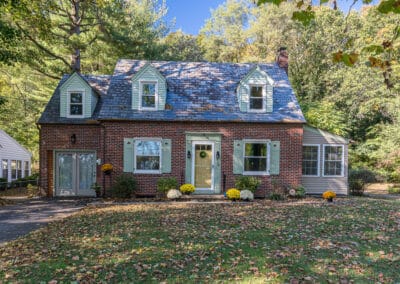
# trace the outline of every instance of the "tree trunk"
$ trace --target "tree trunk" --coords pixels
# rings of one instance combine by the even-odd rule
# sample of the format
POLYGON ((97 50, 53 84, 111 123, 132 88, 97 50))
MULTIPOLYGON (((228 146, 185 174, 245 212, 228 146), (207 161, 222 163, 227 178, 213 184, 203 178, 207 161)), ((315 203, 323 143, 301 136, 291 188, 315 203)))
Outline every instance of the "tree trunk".
MULTIPOLYGON (((70 34, 71 36, 80 34, 81 23, 80 8, 80 0, 74 0, 75 1, 72 1, 71 9, 72 7, 71 16, 71 32, 70 34)), ((73 48, 73 52, 71 56, 71 67, 73 71, 80 73, 81 69, 81 67, 80 60, 81 62, 80 54, 80 50, 78 46, 74 46, 73 48)))

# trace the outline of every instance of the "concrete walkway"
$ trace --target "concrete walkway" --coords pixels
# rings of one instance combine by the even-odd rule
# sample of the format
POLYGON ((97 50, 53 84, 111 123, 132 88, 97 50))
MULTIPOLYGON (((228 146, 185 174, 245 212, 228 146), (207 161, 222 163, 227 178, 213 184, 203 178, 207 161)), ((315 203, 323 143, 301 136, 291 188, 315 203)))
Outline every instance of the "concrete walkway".
POLYGON ((0 208, 0 246, 3 245, 7 242, 15 239, 41 227, 52 221, 64 218, 76 212, 85 207, 85 203, 80 200, 65 200, 43 199, 26 199, 21 198, 12 200, 17 204, 2 206, 0 208))

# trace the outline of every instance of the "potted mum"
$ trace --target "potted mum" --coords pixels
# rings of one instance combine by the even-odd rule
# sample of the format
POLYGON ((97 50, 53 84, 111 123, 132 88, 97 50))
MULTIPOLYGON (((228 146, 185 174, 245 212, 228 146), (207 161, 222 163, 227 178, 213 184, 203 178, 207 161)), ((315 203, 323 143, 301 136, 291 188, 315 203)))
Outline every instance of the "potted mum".
POLYGON ((107 164, 103 164, 101 167, 101 171, 106 175, 110 175, 113 170, 113 168, 112 164, 106 163, 107 164))
POLYGON ((182 194, 189 195, 195 191, 195 189, 194 185, 190 184, 184 184, 180 187, 180 192, 181 190, 182 194))
POLYGON ((226 195, 229 200, 235 201, 240 199, 240 192, 239 190, 235 188, 232 188, 227 190, 226 195))
POLYGON ((329 191, 325 191, 323 194, 323 198, 327 200, 329 202, 333 202, 333 198, 336 198, 336 193, 334 191, 328 190, 329 191))

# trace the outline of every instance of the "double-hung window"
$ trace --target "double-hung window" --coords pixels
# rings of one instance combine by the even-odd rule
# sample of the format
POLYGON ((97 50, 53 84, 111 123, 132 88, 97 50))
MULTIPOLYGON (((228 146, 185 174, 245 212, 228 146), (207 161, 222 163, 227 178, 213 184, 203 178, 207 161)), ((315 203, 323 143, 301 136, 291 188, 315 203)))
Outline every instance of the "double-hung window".
POLYGON ((157 100, 157 83, 155 82, 141 82, 140 85, 140 103, 141 109, 156 110, 157 100))
POLYGON ((17 178, 21 178, 22 176, 22 161, 18 160, 17 161, 17 178))
POLYGON ((17 179, 17 161, 15 160, 11 160, 11 179, 13 180, 17 179))
POLYGON ((3 159, 2 162, 2 178, 8 179, 8 161, 7 159, 3 159))
POLYGON ((161 140, 152 140, 141 139, 135 140, 134 149, 134 153, 135 173, 160 173, 161 155, 162 150, 161 149, 161 140))
POLYGON ((83 96, 83 92, 71 91, 73 92, 69 92, 69 96, 68 115, 72 117, 82 117, 83 115, 83 103, 84 105, 83 96))
POLYGON ((324 145, 324 154, 323 175, 326 176, 344 176, 344 146, 342 145, 324 145))
POLYGON ((302 170, 302 175, 305 176, 319 176, 319 145, 303 145, 303 149, 302 170))
POLYGON ((243 162, 244 169, 244 174, 268 174, 269 172, 269 143, 260 141, 244 141, 244 164, 243 162))
POLYGON ((30 170, 29 165, 29 161, 24 161, 24 177, 28 177, 29 175, 30 170))
POLYGON ((265 91, 263 86, 261 85, 252 85, 254 86, 250 86, 249 106, 249 111, 260 112, 265 111, 265 91))

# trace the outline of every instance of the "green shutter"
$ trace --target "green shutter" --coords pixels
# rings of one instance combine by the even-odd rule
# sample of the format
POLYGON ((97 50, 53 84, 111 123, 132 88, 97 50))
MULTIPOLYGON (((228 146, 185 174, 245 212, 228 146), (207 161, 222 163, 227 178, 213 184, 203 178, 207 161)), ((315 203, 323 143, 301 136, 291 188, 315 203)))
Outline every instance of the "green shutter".
POLYGON ((132 109, 137 110, 139 109, 139 103, 140 89, 139 91, 140 86, 139 81, 134 81, 132 85, 132 109))
POLYGON ((130 138, 124 138, 123 157, 123 171, 126 172, 133 172, 134 170, 134 139, 130 138))
POLYGON ((162 159, 161 172, 164 173, 171 173, 171 139, 163 139, 161 143, 162 143, 162 159))
POLYGON ((234 140, 234 144, 233 163, 233 173, 236 174, 242 174, 243 172, 243 141, 241 140, 234 140))
POLYGON ((273 86, 269 84, 267 84, 266 87, 266 112, 273 112, 273 86))
POLYGON ((273 175, 279 175, 280 167, 280 141, 271 141, 270 146, 270 174, 273 175))
POLYGON ((184 153, 186 161, 185 174, 185 182, 187 183, 191 183, 192 167, 193 152, 192 154, 191 152, 191 156, 190 160, 187 156, 188 151, 192 152, 192 141, 188 139, 186 139, 186 152, 184 153))

